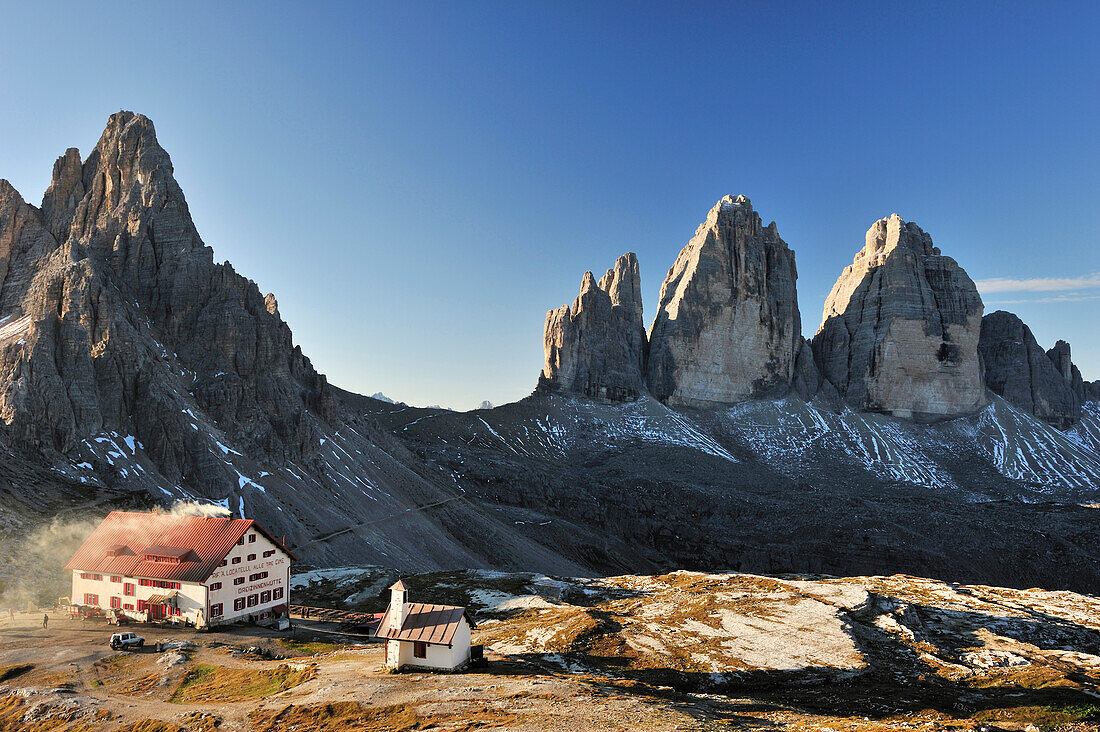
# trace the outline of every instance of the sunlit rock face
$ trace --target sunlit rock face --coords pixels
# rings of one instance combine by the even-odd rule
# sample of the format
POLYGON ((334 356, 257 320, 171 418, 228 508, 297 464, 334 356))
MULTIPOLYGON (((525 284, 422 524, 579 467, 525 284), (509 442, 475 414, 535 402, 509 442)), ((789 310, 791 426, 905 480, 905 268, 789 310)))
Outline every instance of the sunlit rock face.
POLYGON ((774 222, 765 227, 746 196, 725 196, 709 212, 706 219, 680 253, 662 285, 657 316, 651 328, 647 380, 651 392, 664 403, 694 406, 722 405, 789 391, 801 342, 801 322, 797 304, 795 254, 780 237, 774 222))
POLYGON ((1069 344, 1062 340, 1053 348, 1046 352, 1040 347, 1028 326, 1015 314, 1004 311, 997 311, 983 317, 979 347, 985 371, 986 382, 990 390, 1014 405, 1058 428, 1065 429, 1076 423, 1081 416, 1081 403, 1087 399, 1087 389, 1076 367, 1072 364, 1069 344))
POLYGON ((598 282, 590 271, 585 273, 579 294, 573 303, 548 312, 544 327, 544 367, 540 376, 539 389, 581 395, 601 400, 626 401, 637 399, 644 390, 645 331, 642 322, 639 264, 633 252, 620 257, 598 282))
POLYGON ((976 411, 987 403, 983 374, 977 348, 984 306, 972 280, 952 258, 942 255, 927 233, 895 214, 872 225, 866 235, 865 245, 838 279, 825 303, 822 324, 812 342, 815 358, 824 378, 830 382, 848 404, 859 410, 885 413, 922 421, 948 418, 976 411))

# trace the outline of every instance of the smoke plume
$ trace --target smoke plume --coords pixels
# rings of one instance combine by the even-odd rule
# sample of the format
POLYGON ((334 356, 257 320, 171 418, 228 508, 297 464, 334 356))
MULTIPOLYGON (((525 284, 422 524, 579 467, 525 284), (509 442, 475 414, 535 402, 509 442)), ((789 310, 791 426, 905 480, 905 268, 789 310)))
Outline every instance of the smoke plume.
POLYGON ((230 510, 223 506, 215 504, 180 500, 173 504, 168 513, 172 515, 181 516, 214 517, 223 517, 227 518, 231 516, 230 510))

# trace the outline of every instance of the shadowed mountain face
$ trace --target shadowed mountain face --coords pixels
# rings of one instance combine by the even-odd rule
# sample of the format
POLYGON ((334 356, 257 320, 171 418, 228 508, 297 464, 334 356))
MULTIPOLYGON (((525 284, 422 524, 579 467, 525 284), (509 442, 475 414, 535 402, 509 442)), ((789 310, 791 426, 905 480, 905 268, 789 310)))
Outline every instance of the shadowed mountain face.
POLYGON ((478 414, 373 408, 372 415, 403 439, 417 455, 455 475, 471 500, 501 505, 528 537, 548 546, 571 547, 578 525, 608 537, 608 546, 588 547, 586 561, 597 567, 636 566, 778 572, 816 572, 841 575, 900 572, 963 581, 1100 590, 1100 524, 1092 504, 1100 499, 1100 414, 1094 413, 1067 435, 998 399, 974 415, 929 425, 802 400, 794 395, 775 401, 754 401, 717 411, 671 408, 648 396, 627 404, 603 404, 580 398, 541 394, 478 414), (625 556, 609 542, 631 547, 625 556))
POLYGON ((1080 372, 1072 362, 1070 345, 1065 341, 1058 341, 1055 347, 1045 352, 1038 344, 1031 331, 1015 314, 998 311, 983 317, 979 347, 989 388, 1016 406, 1061 429, 1072 427, 1082 417, 1082 405, 1096 395, 1090 395, 1091 385, 1083 382, 1080 372))
MULTIPOLYGON (((184 499, 214 502, 261 522, 314 564, 372 563, 412 571, 459 567, 491 567, 571 574, 650 571, 676 567, 861 574, 905 572, 969 581, 1098 590, 1100 531, 1092 505, 1100 499, 1100 411, 1061 346, 1038 356, 1082 395, 1077 422, 1065 433, 1032 416, 1035 407, 987 393, 960 418, 929 425, 849 408, 819 371, 812 348, 800 338, 793 253, 742 197, 722 199, 666 278, 647 363, 636 258, 627 254, 599 281, 588 275, 577 301, 548 322, 547 388, 518 403, 466 413, 421 408, 355 395, 330 386, 295 345, 275 300, 214 256, 198 235, 170 162, 148 118, 124 112, 113 116, 97 146, 85 157, 72 148, 59 159, 40 209, 0 180, 0 532, 10 539, 28 535, 48 517, 93 517, 111 507, 149 507, 184 499), (724 339, 715 359, 705 360, 711 339, 724 339)), ((966 278, 926 263, 921 271, 938 306, 921 336, 969 350, 974 303, 939 280, 966 278)), ((18 541, 5 541, 2 560, 20 551, 18 541)), ((890 313, 889 288, 881 289, 881 311, 890 313)))

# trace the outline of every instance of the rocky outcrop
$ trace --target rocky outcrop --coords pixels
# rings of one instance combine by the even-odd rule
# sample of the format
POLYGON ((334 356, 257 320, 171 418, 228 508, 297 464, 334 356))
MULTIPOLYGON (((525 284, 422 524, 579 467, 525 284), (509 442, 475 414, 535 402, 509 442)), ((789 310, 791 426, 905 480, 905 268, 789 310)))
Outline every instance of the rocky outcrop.
POLYGON ((1056 368, 1077 398, 1081 402, 1085 401, 1087 390, 1080 371, 1076 365, 1072 362, 1071 347, 1067 341, 1058 340, 1053 348, 1048 350, 1046 354, 1054 364, 1056 368))
POLYGON ((979 348, 984 366, 986 382, 989 389, 1014 405, 1060 429, 1067 429, 1081 418, 1081 403, 1089 399, 1089 391, 1072 359, 1069 343, 1059 340, 1053 349, 1043 352, 1029 328, 1017 315, 1003 311, 996 311, 983 318, 979 348))
POLYGON ((817 394, 822 384, 822 378, 814 360, 811 343, 802 337, 796 360, 792 388, 803 399, 809 401, 817 394))
POLYGON ((1089 382, 1084 382, 1084 397, 1085 401, 1100 401, 1100 380, 1096 380, 1089 382))
POLYGON ((566 305, 547 313, 544 329, 545 364, 539 380, 539 388, 548 391, 576 394, 598 399, 617 401, 635 400, 644 390, 644 371, 646 340, 642 317, 639 266, 635 254, 627 253, 617 259, 615 265, 597 282, 592 272, 585 272, 580 291, 572 306, 566 305))
POLYGON ((1029 328, 1017 315, 1004 311, 997 311, 983 317, 979 346, 988 388, 1012 404, 1060 429, 1071 427, 1080 417, 1081 399, 1072 387, 1071 376, 1073 372, 1068 345, 1063 341, 1048 352, 1043 352, 1029 328))
POLYGON ((71 452, 82 440, 106 430, 136 436, 169 480, 183 482, 210 480, 208 444, 200 444, 187 411, 196 405, 247 450, 277 461, 302 458, 317 441, 318 429, 310 413, 323 420, 332 414, 333 402, 324 382, 293 343, 273 296, 263 297, 253 282, 236 274, 228 264, 214 264, 212 253, 197 234, 167 153, 158 144, 152 122, 142 116, 124 111, 112 116, 97 146, 82 163, 75 148, 58 159, 41 211, 25 204, 8 184, 0 185, 0 316, 22 325, 18 340, 10 327, 3 343, 0 367, 7 376, 0 385, 0 412, 18 439, 60 452, 71 452))
POLYGON ((21 301, 36 271, 37 263, 57 248, 57 243, 44 224, 37 210, 25 202, 18 192, 5 180, 0 179, 0 318, 8 318, 9 324, 13 318, 21 316, 21 301))
POLYGON ((661 288, 659 309, 651 329, 647 379, 652 394, 665 403, 698 406, 727 404, 783 392, 790 389, 802 340, 797 298, 794 253, 780 237, 774 222, 765 227, 745 196, 725 196, 712 209, 670 269, 661 288))
POLYGON ((923 230, 895 214, 877 222, 867 231, 865 245, 837 280, 825 304, 822 323, 811 344, 823 377, 835 386, 843 400, 857 409, 926 421, 971 413, 987 403, 977 348, 984 306, 973 282, 951 257, 943 256, 923 230))

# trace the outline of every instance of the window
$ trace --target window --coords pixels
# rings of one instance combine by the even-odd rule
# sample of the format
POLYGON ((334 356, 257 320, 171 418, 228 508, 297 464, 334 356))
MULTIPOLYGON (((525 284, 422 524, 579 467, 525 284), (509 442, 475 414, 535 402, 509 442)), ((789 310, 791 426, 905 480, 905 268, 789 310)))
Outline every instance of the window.
POLYGON ((270 590, 266 591, 260 592, 260 604, 266 604, 270 602, 272 598, 271 596, 272 594, 270 590))
POLYGON ((123 592, 124 596, 134 596, 135 592, 135 588, 134 584, 130 583, 124 583, 123 592))
POLYGON ((139 612, 143 612, 146 610, 147 604, 145 600, 137 600, 137 609, 139 612))
POLYGON ((247 555, 247 561, 252 562, 250 561, 254 561, 257 557, 257 555, 253 553, 247 555))
POLYGON ((262 556, 265 558, 269 558, 275 554, 275 550, 268 550, 263 552, 262 556))
POLYGON ((243 536, 235 543, 239 546, 243 546, 245 542, 245 538, 243 536))
POLYGON ((279 600, 283 598, 284 592, 282 587, 276 587, 273 591, 273 600, 279 600))
POLYGON ((415 641, 414 643, 413 654, 415 658, 423 659, 426 658, 426 642, 415 641))
POLYGON ((84 598, 84 605, 96 606, 99 602, 97 594, 89 593, 85 593, 84 598))
POLYGON ((234 578, 233 582, 234 586, 236 586, 244 584, 245 580, 246 579, 242 576, 243 577, 238 577, 234 578))
POLYGON ((249 581, 254 582, 268 577, 268 572, 264 571, 265 572, 254 573, 249 576, 249 581))
POLYGON ((258 594, 253 594, 248 596, 247 603, 248 607, 253 607, 259 604, 258 594))
POLYGON ((223 613, 223 603, 218 603, 211 606, 210 611, 210 618, 220 617, 223 613))
POLYGON ((153 555, 148 554, 144 556, 145 561, 165 563, 173 563, 177 564, 181 561, 180 557, 171 556, 153 555))
POLYGON ((254 534, 249 534, 248 537, 248 542, 251 543, 255 543, 256 539, 256 535, 254 534))
POLYGON ((92 578, 96 581, 102 581, 102 575, 98 574, 94 574, 92 578))
POLYGON ((227 566, 228 562, 228 560, 227 559, 223 559, 220 563, 219 567, 223 567, 227 566))
POLYGON ((236 598, 234 601, 234 610, 237 611, 243 610, 245 607, 245 598, 236 598))
POLYGON ((122 582, 122 577, 118 576, 112 576, 111 578, 111 582, 114 583, 118 583, 122 582))
POLYGON ((111 608, 116 609, 121 609, 121 598, 116 596, 112 596, 110 602, 111 608))
POLYGON ((180 583, 178 582, 160 580, 140 579, 138 583, 142 586, 170 589, 180 589, 180 583))
POLYGON ((126 610, 133 611, 135 606, 131 603, 127 603, 122 606, 126 610))
POLYGON ((232 560, 232 564, 236 565, 241 563, 241 557, 237 556, 239 557, 233 557, 232 560))
POLYGON ((215 591, 220 590, 222 586, 221 582, 210 583, 209 590, 211 591, 215 591))

